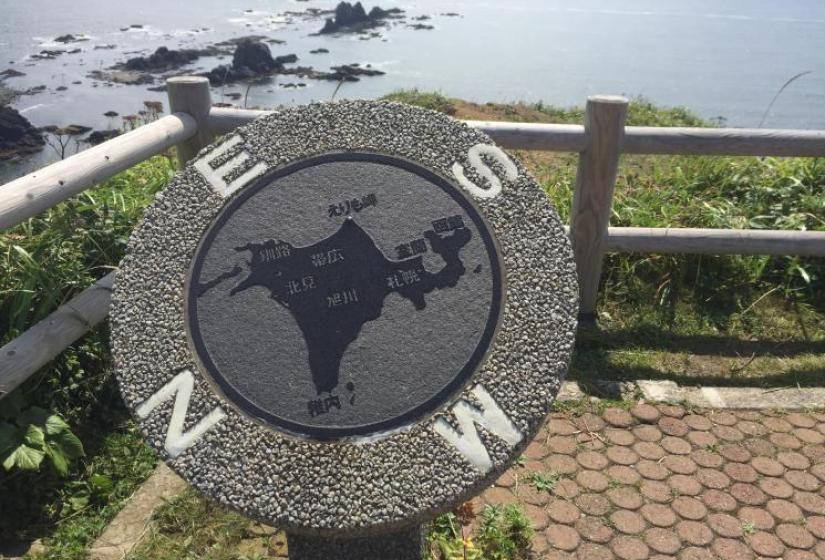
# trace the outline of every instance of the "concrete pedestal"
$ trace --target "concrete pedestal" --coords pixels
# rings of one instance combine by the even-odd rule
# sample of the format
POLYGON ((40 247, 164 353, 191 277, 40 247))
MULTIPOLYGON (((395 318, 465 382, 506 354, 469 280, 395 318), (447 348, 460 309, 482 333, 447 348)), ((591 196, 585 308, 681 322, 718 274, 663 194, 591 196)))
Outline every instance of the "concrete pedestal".
POLYGON ((425 539, 422 526, 416 525, 401 530, 367 537, 349 538, 334 538, 298 535, 287 533, 289 556, 291 560, 420 560, 423 556, 425 539))

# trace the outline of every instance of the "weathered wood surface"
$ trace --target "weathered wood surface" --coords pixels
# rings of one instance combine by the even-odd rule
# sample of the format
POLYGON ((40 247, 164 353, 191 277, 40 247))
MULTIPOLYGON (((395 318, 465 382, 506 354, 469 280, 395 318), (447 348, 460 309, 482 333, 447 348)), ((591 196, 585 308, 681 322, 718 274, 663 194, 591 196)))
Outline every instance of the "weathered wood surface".
POLYGON ((0 230, 7 229, 102 181, 154 155, 161 153, 195 134, 197 130, 197 122, 186 113, 177 113, 165 117, 20 178, 0 186, 0 230))
POLYGON ((10 392, 101 321, 108 315, 112 289, 115 273, 111 272, 99 280, 56 310, 46 318, 36 324, 0 349, 0 399, 10 392))
POLYGON ((825 156, 825 131, 716 128, 658 127, 627 127, 621 149, 622 153, 643 154, 718 155, 745 156, 784 156, 817 157, 825 156))
POLYGON ((623 135, 628 103, 626 98, 613 96, 595 96, 588 99, 585 116, 585 127, 589 140, 587 149, 580 154, 571 213, 571 226, 570 235, 576 262, 579 281, 580 313, 584 315, 593 313, 595 309, 608 225, 612 208, 612 201, 620 154, 619 148, 623 135))
POLYGON ((825 232, 792 231, 778 230, 739 230, 717 229, 612 227, 608 231, 606 246, 609 252, 720 254, 763 255, 787 255, 825 257, 825 232))
POLYGON ((178 161, 181 167, 196 156, 198 152, 213 141, 214 135, 208 123, 208 119, 212 104, 210 93, 209 81, 206 77, 192 76, 177 76, 166 80, 170 111, 187 113, 194 118, 197 124, 197 133, 177 145, 177 151, 178 161))

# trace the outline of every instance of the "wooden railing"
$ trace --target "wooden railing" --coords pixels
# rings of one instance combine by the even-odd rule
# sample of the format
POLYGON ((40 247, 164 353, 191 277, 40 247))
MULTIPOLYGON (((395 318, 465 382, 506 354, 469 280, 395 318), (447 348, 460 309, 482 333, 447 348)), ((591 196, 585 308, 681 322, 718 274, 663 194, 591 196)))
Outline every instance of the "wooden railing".
MULTIPOLYGON (((664 228, 608 227, 620 154, 655 154, 825 157, 825 131, 706 128, 669 128, 624 126, 628 100, 613 96, 594 96, 587 100, 584 125, 534 124, 467 120, 467 124, 486 133, 501 146, 512 149, 576 152, 580 153, 571 217, 570 233, 578 269, 582 315, 594 314, 604 252, 633 252, 825 256, 825 232, 664 228)), ((182 165, 216 137, 269 112, 211 107, 208 80, 196 77, 180 77, 167 80, 171 115, 0 187, 0 230, 10 228, 137 163, 175 146, 182 165)), ((114 273, 109 274, 0 349, 0 395, 1 399, 107 316, 114 273)))

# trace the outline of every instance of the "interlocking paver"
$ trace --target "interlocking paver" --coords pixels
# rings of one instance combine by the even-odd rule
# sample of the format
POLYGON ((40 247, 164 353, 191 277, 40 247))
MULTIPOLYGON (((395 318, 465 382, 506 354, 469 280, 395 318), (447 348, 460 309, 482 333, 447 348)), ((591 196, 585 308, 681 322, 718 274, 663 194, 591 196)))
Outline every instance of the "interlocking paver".
POLYGON ((781 558, 785 560, 825 560, 825 413, 775 413, 760 411, 686 411, 683 406, 640 403, 627 410, 616 407, 600 412, 554 414, 524 453, 526 462, 499 477, 494 486, 483 493, 484 504, 520 503, 537 534, 533 544, 533 557, 543 560, 727 560, 781 558), (551 489, 538 489, 532 482, 533 473, 552 474, 559 478, 551 489))

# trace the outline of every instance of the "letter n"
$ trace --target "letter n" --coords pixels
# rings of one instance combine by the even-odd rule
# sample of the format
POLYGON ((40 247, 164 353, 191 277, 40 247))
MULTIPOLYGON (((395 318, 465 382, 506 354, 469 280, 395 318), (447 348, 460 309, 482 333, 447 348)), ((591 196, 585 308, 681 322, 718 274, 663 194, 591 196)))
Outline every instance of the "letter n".
POLYGON ((227 183, 224 178, 228 174, 244 165, 250 157, 246 152, 241 151, 221 165, 213 169, 212 162, 220 158, 235 146, 242 142, 242 138, 238 135, 234 135, 221 144, 216 148, 194 162, 193 165, 210 184, 217 193, 225 197, 266 171, 267 165, 262 162, 258 162, 231 182, 227 183))
POLYGON ((460 431, 455 430, 444 418, 438 418, 433 426, 434 431, 440 435, 453 446, 475 467, 482 473, 487 473, 493 466, 488 452, 481 440, 475 425, 480 425, 506 442, 511 448, 522 440, 523 436, 515 425, 483 387, 480 383, 474 387, 471 392, 481 405, 481 410, 462 399, 455 404, 451 410, 459 425, 460 431))
POLYGON ((174 458, 197 442, 205 433, 226 416, 221 408, 217 407, 210 412, 188 431, 183 432, 183 427, 194 386, 194 377, 191 371, 187 369, 179 373, 158 391, 137 407, 136 412, 139 418, 144 419, 157 407, 175 396, 175 401, 165 440, 165 448, 170 458, 174 458))

